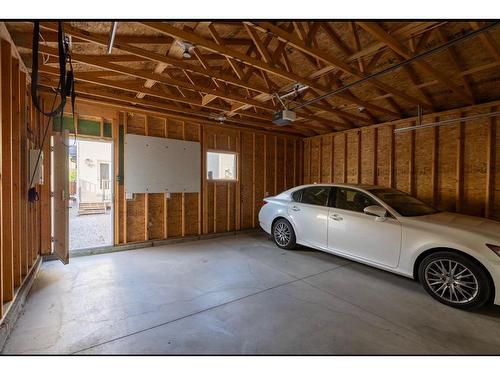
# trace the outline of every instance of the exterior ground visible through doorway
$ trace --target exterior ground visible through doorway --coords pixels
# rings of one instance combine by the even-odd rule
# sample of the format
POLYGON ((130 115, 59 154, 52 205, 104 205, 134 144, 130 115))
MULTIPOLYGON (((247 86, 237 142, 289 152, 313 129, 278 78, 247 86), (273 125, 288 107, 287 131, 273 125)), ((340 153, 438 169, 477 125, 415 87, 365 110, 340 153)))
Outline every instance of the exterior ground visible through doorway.
POLYGON ((113 245, 113 210, 112 203, 113 199, 112 182, 112 143, 95 140, 78 139, 69 149, 69 189, 70 193, 69 216, 69 251, 113 245))
POLYGON ((106 213, 100 214, 94 214, 78 215, 78 206, 75 202, 71 202, 69 212, 70 232, 69 246, 70 250, 82 249, 105 246, 112 244, 112 228, 110 224, 112 217, 111 210, 107 210, 106 213))

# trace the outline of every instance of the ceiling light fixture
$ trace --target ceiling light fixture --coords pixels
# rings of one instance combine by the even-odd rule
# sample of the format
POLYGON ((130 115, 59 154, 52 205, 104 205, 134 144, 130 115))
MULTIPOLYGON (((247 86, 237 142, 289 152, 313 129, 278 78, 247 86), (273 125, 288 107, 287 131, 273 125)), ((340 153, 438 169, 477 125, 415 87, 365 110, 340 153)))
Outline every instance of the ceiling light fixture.
POLYGON ((180 47, 183 48, 183 52, 182 54, 183 58, 188 59, 190 59, 192 56, 190 52, 191 48, 195 47, 191 44, 192 43, 186 41, 182 41, 178 40, 177 42, 180 47))
POLYGON ((191 58, 191 55, 188 48, 186 47, 184 47, 183 58, 187 59, 191 58))

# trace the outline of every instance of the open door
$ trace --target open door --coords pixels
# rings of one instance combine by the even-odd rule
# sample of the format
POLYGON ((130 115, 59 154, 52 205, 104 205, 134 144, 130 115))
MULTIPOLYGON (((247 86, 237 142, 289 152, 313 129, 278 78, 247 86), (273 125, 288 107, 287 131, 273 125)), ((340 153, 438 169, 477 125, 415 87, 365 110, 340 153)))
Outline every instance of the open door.
POLYGON ((57 132, 53 133, 53 210, 53 252, 64 264, 68 264, 69 260, 69 166, 69 149, 68 151, 69 133, 66 129, 63 133, 57 132))

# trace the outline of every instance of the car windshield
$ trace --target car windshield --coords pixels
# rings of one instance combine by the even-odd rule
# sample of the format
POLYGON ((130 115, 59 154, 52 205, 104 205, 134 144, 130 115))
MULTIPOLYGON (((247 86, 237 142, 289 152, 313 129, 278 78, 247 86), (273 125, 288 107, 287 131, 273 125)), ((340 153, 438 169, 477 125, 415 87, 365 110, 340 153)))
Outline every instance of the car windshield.
POLYGON ((434 214, 438 212, 436 209, 421 201, 405 193, 395 189, 383 188, 379 189, 374 189, 369 191, 383 201, 401 215, 404 216, 418 216, 434 214))

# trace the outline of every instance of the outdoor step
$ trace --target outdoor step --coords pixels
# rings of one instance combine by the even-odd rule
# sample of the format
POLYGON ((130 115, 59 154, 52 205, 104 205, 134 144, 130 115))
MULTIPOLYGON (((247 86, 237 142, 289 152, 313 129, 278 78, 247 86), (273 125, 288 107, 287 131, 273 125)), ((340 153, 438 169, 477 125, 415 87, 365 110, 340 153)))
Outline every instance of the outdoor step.
POLYGON ((106 202, 87 202, 85 203, 80 203, 79 206, 78 214, 80 215, 89 214, 99 214, 106 213, 107 206, 106 208, 106 202))

